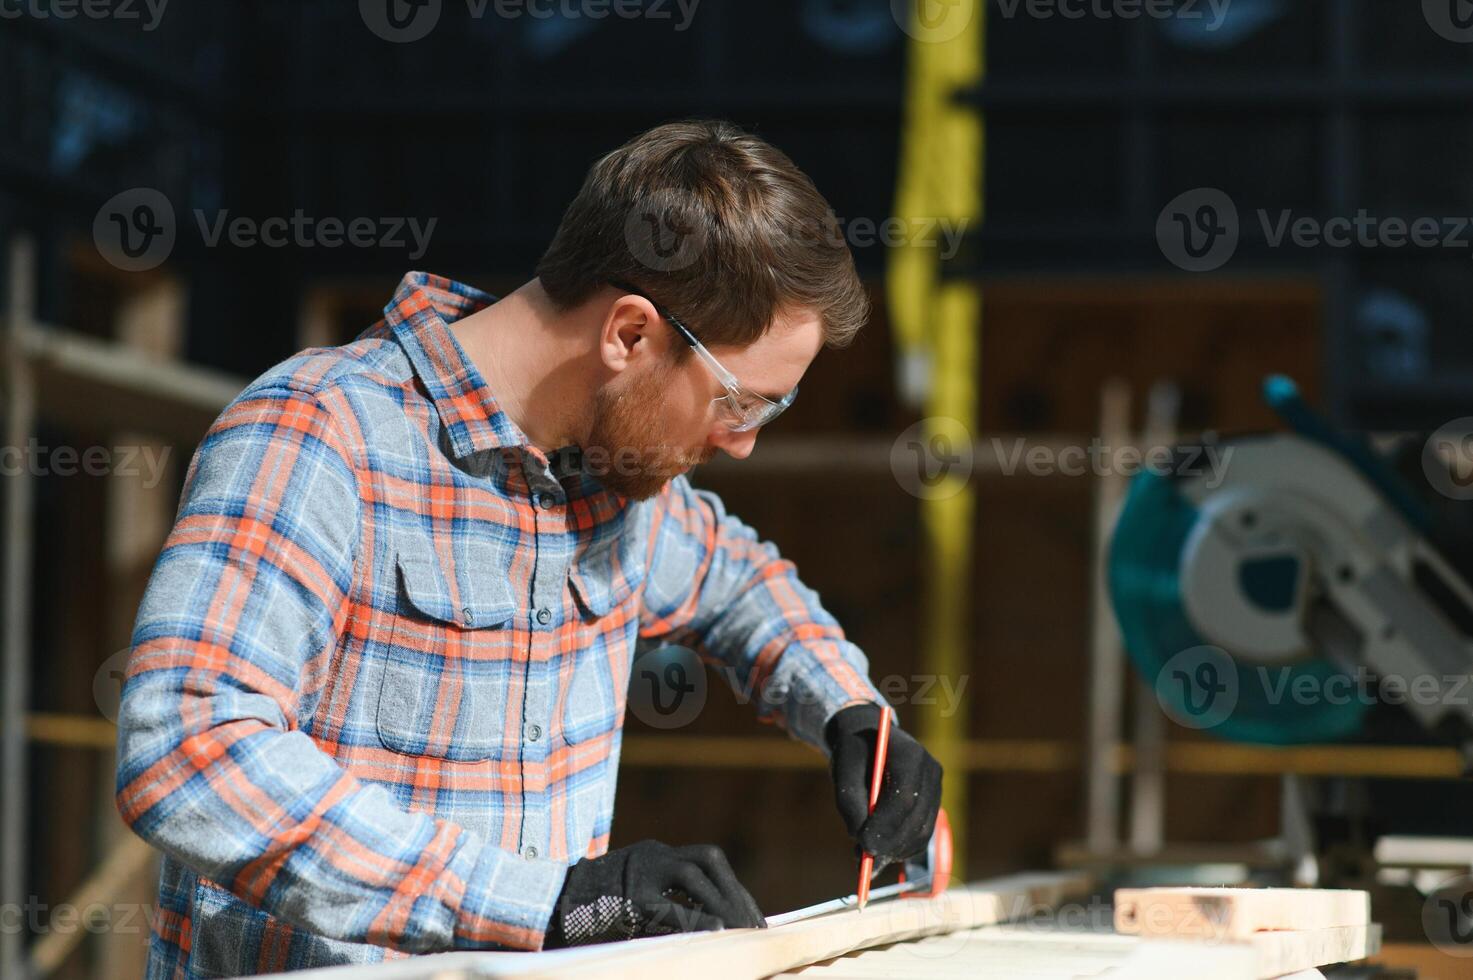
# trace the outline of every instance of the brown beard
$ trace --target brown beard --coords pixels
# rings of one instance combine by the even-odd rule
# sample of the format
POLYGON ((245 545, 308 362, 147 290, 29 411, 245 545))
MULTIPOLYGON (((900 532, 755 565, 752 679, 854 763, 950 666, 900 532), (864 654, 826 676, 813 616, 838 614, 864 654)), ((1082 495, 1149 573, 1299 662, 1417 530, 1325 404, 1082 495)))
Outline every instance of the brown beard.
POLYGON ((594 416, 587 445, 583 447, 584 468, 612 492, 636 500, 652 498, 672 479, 694 466, 709 461, 716 450, 710 446, 693 452, 669 441, 663 395, 669 384, 668 371, 656 370, 634 380, 618 393, 600 390, 595 397, 594 416))

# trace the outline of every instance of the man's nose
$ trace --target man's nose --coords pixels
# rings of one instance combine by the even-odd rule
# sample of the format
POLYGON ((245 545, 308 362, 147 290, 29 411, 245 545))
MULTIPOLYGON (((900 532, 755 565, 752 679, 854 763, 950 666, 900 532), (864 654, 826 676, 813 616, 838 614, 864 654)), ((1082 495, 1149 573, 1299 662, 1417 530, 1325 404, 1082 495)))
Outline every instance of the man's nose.
POLYGON ((710 442, 733 458, 739 460, 747 458, 754 448, 758 430, 754 429, 740 432, 730 430, 723 426, 713 435, 710 442))

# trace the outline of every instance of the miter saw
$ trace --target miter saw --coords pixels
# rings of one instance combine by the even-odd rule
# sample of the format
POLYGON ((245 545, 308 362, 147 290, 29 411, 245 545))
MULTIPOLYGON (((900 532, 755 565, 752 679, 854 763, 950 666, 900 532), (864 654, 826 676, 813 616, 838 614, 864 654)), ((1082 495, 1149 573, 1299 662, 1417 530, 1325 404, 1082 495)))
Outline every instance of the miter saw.
POLYGON ((1283 745, 1360 739, 1369 713, 1382 701, 1395 700, 1433 738, 1463 750, 1465 763, 1473 757, 1473 586, 1434 546, 1434 521, 1427 504, 1369 444, 1340 432, 1305 404, 1292 380, 1276 376, 1265 381, 1264 398, 1291 430, 1225 441, 1217 447, 1223 465, 1206 474, 1162 467, 1134 478, 1113 535, 1108 565, 1112 601, 1130 656, 1174 717, 1202 711, 1203 692, 1232 690, 1233 704, 1210 724, 1212 733, 1232 740, 1283 745))
MULTIPOLYGON (((1289 430, 1215 442, 1218 464, 1208 473, 1193 467, 1158 467, 1134 478, 1112 536, 1108 565, 1110 593, 1130 657, 1169 715, 1230 740, 1281 745, 1339 742, 1454 747, 1461 752, 1464 777, 1473 769, 1473 566, 1468 503, 1432 491, 1434 440, 1406 440, 1401 468, 1360 439, 1342 433, 1307 406, 1289 378, 1267 379, 1263 396, 1289 430), (1203 695, 1231 695, 1220 704, 1203 695)), ((1419 780, 1285 776, 1283 837, 1300 861, 1313 855, 1313 878, 1303 880, 1303 863, 1291 873, 1294 882, 1371 889, 1389 935, 1422 940, 1424 896, 1406 875, 1434 873, 1390 858, 1394 848, 1438 852, 1437 875, 1452 874, 1473 848, 1473 779, 1419 780)))

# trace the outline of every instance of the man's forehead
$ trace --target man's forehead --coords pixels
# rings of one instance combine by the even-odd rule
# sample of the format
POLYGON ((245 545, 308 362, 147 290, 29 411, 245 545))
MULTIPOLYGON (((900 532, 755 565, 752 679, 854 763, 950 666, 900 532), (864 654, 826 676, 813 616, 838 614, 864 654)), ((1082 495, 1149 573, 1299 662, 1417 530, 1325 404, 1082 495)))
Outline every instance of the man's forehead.
POLYGON ((744 347, 726 346, 711 348, 712 352, 746 387, 773 400, 780 398, 793 388, 823 345, 823 330, 821 317, 814 311, 800 309, 780 312, 774 319, 772 326, 751 344, 744 347))

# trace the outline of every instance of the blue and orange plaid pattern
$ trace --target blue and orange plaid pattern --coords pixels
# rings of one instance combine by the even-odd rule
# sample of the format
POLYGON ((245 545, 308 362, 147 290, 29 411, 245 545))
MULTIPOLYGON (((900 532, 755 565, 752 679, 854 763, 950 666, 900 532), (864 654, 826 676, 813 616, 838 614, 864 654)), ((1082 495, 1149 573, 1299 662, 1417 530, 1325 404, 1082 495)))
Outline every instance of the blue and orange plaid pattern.
POLYGON ((626 501, 581 473, 564 473, 508 419, 452 334, 452 322, 494 301, 482 292, 437 276, 409 273, 379 322, 347 346, 304 351, 258 378, 219 416, 191 461, 178 514, 138 611, 120 716, 117 804, 130 827, 165 853, 148 977, 246 975, 452 949, 539 948, 569 864, 608 849, 628 677, 636 639, 688 644, 758 695, 759 713, 819 748, 824 721, 846 702, 878 699, 863 658, 775 549, 681 477, 648 502, 626 501))

